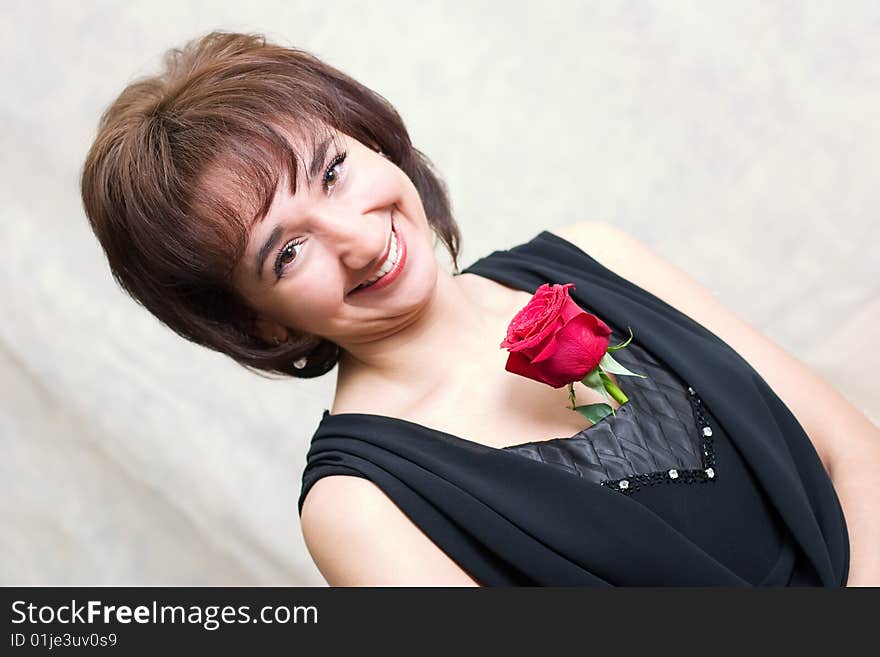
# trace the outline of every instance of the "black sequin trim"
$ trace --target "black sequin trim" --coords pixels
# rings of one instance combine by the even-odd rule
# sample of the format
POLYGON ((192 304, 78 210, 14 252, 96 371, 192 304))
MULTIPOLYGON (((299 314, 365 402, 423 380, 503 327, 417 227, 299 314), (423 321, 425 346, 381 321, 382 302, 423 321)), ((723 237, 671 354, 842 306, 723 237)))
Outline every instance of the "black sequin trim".
POLYGON ((645 487, 660 484, 683 484, 712 482, 718 478, 715 469, 715 456, 712 436, 713 431, 703 410, 703 403, 693 387, 688 387, 687 394, 693 410, 696 423, 702 437, 701 448, 701 456, 702 468, 682 470, 673 469, 615 479, 603 480, 600 485, 612 488, 624 494, 628 494, 645 487))

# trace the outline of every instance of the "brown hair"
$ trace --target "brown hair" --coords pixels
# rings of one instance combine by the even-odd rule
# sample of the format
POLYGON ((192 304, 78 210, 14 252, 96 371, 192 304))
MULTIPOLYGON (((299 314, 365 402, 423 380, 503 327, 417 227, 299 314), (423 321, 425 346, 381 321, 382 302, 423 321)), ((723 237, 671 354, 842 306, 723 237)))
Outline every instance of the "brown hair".
POLYGON ((287 173, 295 191, 298 153, 278 128, 290 125, 314 146, 320 134, 336 129, 384 153, 409 176, 419 194, 432 229, 450 253, 456 274, 461 239, 445 186, 427 157, 413 146, 401 117, 386 99, 303 50, 268 43, 263 35, 214 32, 167 52, 163 73, 131 82, 103 114, 82 172, 81 189, 86 215, 106 254, 114 279, 131 296, 176 333, 193 342, 228 355, 249 370, 310 378, 325 374, 338 363, 339 345, 315 335, 300 335, 280 346, 268 345, 254 334, 254 312, 232 286, 232 273, 243 254, 252 222, 265 217, 281 175, 287 173), (306 368, 293 368, 293 361, 308 356, 306 368), (213 180, 215 172, 222 172, 223 181, 213 180))

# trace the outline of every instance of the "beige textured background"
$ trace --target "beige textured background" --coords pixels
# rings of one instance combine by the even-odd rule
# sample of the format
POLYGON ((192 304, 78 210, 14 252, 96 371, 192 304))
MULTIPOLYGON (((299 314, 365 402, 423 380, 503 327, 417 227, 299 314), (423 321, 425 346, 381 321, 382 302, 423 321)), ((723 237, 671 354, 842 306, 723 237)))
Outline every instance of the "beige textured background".
POLYGON ((314 382, 266 381, 173 335, 116 288, 83 214, 77 189, 79 169, 103 109, 132 77, 155 71, 162 51, 213 28, 257 31, 310 50, 385 95, 401 112, 417 145, 432 157, 447 180, 464 236, 463 266, 492 251, 526 241, 541 230, 584 218, 603 218, 629 231, 701 281, 730 308, 821 373, 877 424, 880 412, 878 329, 880 322, 880 186, 880 6, 874 2, 369 2, 43 2, 5 1, 0 32, 5 84, 0 102, 0 236, 4 248, 0 260, 0 443, 4 492, 0 500, 0 584, 324 584, 300 539, 296 503, 308 440, 332 396, 336 372, 314 382))

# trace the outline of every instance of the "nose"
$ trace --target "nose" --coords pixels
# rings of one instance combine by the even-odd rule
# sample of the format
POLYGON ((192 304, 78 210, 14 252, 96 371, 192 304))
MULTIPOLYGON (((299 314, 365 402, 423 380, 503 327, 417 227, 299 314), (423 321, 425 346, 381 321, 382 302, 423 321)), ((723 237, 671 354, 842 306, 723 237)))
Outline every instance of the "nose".
POLYGON ((328 248, 334 250, 347 268, 357 272, 378 264, 378 259, 382 257, 389 240, 391 227, 390 218, 391 212, 386 208, 370 208, 366 212, 341 208, 330 209, 314 214, 314 231, 325 238, 328 248))

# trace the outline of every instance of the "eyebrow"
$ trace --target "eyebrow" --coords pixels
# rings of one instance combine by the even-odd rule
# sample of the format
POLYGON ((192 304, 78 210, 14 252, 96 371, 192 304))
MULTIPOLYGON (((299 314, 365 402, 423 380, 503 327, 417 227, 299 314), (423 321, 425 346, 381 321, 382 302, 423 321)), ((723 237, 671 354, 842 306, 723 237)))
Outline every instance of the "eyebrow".
MULTIPOLYGON (((265 261, 268 255, 273 249, 280 239, 283 233, 282 225, 278 224, 273 229, 267 239, 257 253, 254 262, 258 280, 262 280, 262 275, 265 261)), ((329 145, 333 140, 332 136, 322 141, 317 147, 313 154, 311 163, 307 171, 307 184, 310 190, 314 182, 313 181, 324 162, 329 145)), ((267 216, 271 208, 271 204, 266 213, 267 216)))

